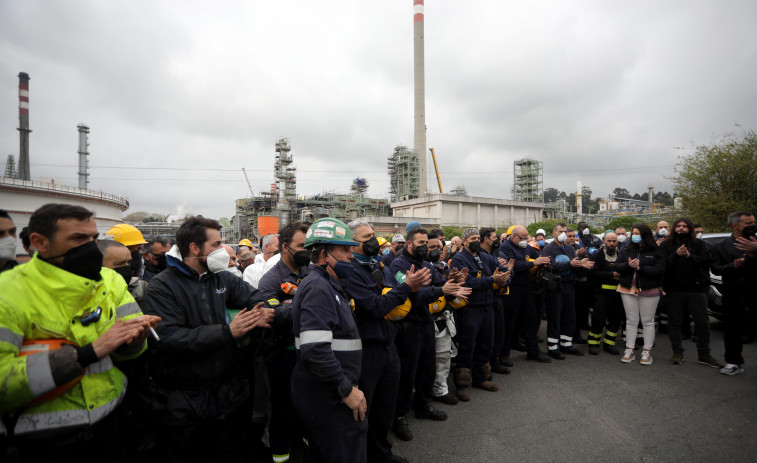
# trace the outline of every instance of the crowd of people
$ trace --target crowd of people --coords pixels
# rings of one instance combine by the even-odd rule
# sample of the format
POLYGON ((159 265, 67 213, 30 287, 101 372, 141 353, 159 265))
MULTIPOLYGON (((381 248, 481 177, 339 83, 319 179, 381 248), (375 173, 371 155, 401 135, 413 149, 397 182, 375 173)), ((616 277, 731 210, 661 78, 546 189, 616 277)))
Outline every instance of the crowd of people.
POLYGON ((389 432, 404 442, 414 438, 407 416, 444 422, 448 413, 432 402, 454 405, 471 400, 470 388, 498 392, 494 374, 509 375, 519 360, 511 351, 525 351, 525 360, 546 364, 573 356, 612 354, 625 363, 652 365, 656 317, 664 306, 674 365, 684 363, 682 332, 694 321, 698 362, 732 375, 743 372, 742 331, 757 294, 757 228, 753 213, 738 210, 727 218, 732 234, 713 245, 702 240, 701 229, 687 218, 658 223, 655 231, 643 222, 595 236, 584 221, 572 230, 564 222, 530 236, 526 227, 516 224, 500 235, 492 228, 469 228, 447 241, 442 229, 425 229, 417 222, 408 223, 405 233, 379 237, 369 222, 358 219, 346 223, 333 218, 291 223, 256 243, 246 238, 233 247, 223 242, 219 222, 199 216, 186 218, 174 237, 146 239, 136 227, 120 223, 100 237, 91 211, 78 206, 51 203, 35 211, 19 237, 28 256, 16 256, 17 229, 7 212, 0 210, 0 437, 3 461, 78 461, 91 455, 99 460, 140 459, 151 461, 289 461, 293 450, 300 449, 308 462, 406 461, 392 452, 389 432), (722 276, 725 313, 725 365, 711 355, 707 295, 711 274, 722 276), (546 318, 546 352, 540 346, 539 327, 546 318))

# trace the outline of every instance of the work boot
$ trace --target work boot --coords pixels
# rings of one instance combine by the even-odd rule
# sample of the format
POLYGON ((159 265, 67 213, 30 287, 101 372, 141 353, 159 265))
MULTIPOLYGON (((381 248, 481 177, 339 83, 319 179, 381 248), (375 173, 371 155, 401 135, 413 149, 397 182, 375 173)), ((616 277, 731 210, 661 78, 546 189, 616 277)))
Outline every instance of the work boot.
POLYGON ((707 353, 703 353, 699 354, 698 359, 698 363, 710 366, 716 368, 723 368, 725 365, 718 361, 718 360, 711 356, 709 352, 707 353))
POLYGON ((674 352, 670 362, 676 365, 680 365, 684 363, 684 361, 683 352, 674 352))
POLYGON ((558 360, 564 360, 565 358, 560 352, 558 349, 553 349, 555 350, 550 350, 548 351, 548 355, 552 358, 558 360))
POLYGON ((408 460, 400 456, 393 454, 390 457, 390 462, 395 463, 408 463, 408 460))
POLYGON ((483 375, 486 381, 490 381, 494 378, 493 377, 491 373, 492 371, 490 363, 486 362, 482 367, 483 375))
POLYGON ((471 374, 471 370, 468 368, 458 368, 455 375, 456 393, 457 398, 461 401, 466 402, 470 400, 470 396, 468 388, 471 386, 472 379, 471 374))
POLYGON ((619 355, 620 353, 616 346, 607 344, 605 343, 603 347, 603 350, 608 353, 614 355, 619 355))
POLYGON ((446 394, 441 396, 439 396, 433 397, 432 400, 440 402, 449 405, 455 405, 458 403, 458 399, 456 397, 449 393, 446 394))
POLYGON ((435 421, 443 421, 447 420, 447 413, 441 410, 436 409, 429 403, 420 409, 416 409, 415 414, 416 419, 429 419, 435 421))
POLYGON ((598 355, 599 353, 599 346, 594 344, 588 346, 588 353, 591 355, 598 355))
POLYGON ((496 363, 495 363, 491 370, 492 371, 499 374, 509 374, 511 373, 511 369, 505 366, 498 362, 496 363))
POLYGON ((474 387, 480 388, 491 392, 495 392, 499 390, 499 388, 497 384, 492 381, 488 380, 487 380, 480 383, 474 385, 474 387))
POLYGON ((397 437, 401 440, 405 441, 409 441, 413 439, 413 435, 409 428, 409 426, 406 417, 403 416, 395 419, 392 426, 392 430, 397 437))
POLYGON ((545 355, 541 353, 537 353, 539 354, 528 354, 526 360, 529 361, 535 361, 539 363, 551 363, 551 359, 545 355))
POLYGON ((562 346, 561 345, 560 350, 562 353, 576 356, 582 356, 585 354, 584 353, 573 346, 572 345, 570 346, 562 346))
POLYGON ((500 364, 506 367, 511 368, 513 367, 513 361, 508 358, 499 358, 498 361, 500 364))

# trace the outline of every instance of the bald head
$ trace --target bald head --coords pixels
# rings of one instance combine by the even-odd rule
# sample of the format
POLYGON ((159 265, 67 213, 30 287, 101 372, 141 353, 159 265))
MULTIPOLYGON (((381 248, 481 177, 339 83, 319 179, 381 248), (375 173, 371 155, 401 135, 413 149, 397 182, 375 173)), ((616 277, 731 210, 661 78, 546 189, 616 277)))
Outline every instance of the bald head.
POLYGON ((607 249, 615 249, 617 246, 618 241, 617 240, 617 236, 615 233, 611 232, 607 232, 604 236, 603 240, 604 244, 607 249))
POLYGON ((229 268, 236 267, 237 265, 237 258, 236 254, 234 250, 231 246, 227 244, 222 245, 229 255, 230 258, 228 266, 229 268))

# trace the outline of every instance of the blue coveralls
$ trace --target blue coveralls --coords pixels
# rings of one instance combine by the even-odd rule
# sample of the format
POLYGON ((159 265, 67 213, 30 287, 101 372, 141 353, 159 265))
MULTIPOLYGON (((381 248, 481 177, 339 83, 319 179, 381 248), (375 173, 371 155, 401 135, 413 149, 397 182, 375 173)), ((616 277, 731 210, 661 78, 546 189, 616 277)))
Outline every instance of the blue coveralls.
POLYGON ((576 324, 575 301, 575 273, 570 262, 557 263, 555 259, 558 255, 564 254, 572 261, 576 256, 576 251, 573 245, 561 245, 555 240, 545 246, 540 255, 549 257, 552 272, 558 275, 567 271, 567 275, 561 275, 560 282, 558 289, 553 291, 547 289, 547 317, 548 323, 547 330, 549 351, 558 350, 559 346, 566 347, 571 347, 576 324))
POLYGON ((283 261, 281 260, 260 279, 258 289, 269 305, 275 309, 275 316, 271 330, 266 330, 263 341, 264 355, 269 374, 271 412, 269 432, 269 440, 271 452, 274 456, 289 455, 294 438, 302 437, 302 425, 293 409, 290 391, 291 376, 296 362, 293 331, 291 302, 294 296, 283 291, 281 285, 286 282, 299 286, 310 271, 308 266, 302 266, 297 274, 292 273, 283 261))
POLYGON ((368 421, 355 421, 352 410, 342 402, 358 384, 361 370, 362 348, 355 317, 351 309, 349 299, 343 289, 341 282, 332 276, 323 267, 313 266, 310 273, 302 282, 292 304, 292 310, 297 360, 292 376, 291 387, 293 406, 311 436, 309 448, 305 460, 309 462, 328 462, 349 463, 366 461, 366 434, 368 427, 368 421))
POLYGON ((517 323, 523 327, 527 355, 534 356, 541 354, 538 344, 538 335, 539 319, 536 310, 534 295, 532 290, 530 270, 534 267, 534 263, 526 260, 527 256, 534 259, 539 257, 539 250, 529 245, 523 250, 508 239, 499 248, 500 257, 510 260, 514 259, 508 304, 508 316, 505 321, 506 327, 505 339, 499 358, 507 359, 510 355, 511 344, 514 336, 518 331, 517 323))
POLYGON ((430 269, 432 277, 431 283, 410 294, 411 309, 407 316, 401 321, 395 341, 401 364, 400 384, 398 392, 395 418, 405 416, 413 406, 417 411, 423 409, 431 402, 436 371, 435 329, 428 305, 443 295, 442 287, 446 281, 431 263, 418 260, 403 249, 402 253, 393 260, 389 270, 391 280, 386 284, 396 287, 403 283, 408 270, 414 265, 417 271, 423 267, 430 269))
POLYGON ((499 265, 497 259, 485 252, 481 252, 479 256, 474 256, 465 248, 454 256, 449 266, 454 269, 468 268, 468 276, 464 286, 472 288, 472 292, 468 298, 468 305, 458 310, 456 319, 458 347, 457 368, 466 368, 471 369, 473 384, 480 384, 488 379, 483 367, 489 362, 493 347, 494 311, 494 292, 492 288, 494 281, 492 275, 498 268, 503 271, 508 271, 505 267, 499 265))
POLYGON ((383 318, 396 307, 404 303, 411 293, 410 287, 405 283, 398 285, 385 295, 380 294, 384 286, 381 278, 383 274, 380 263, 364 264, 353 258, 354 275, 342 283, 348 296, 354 300, 356 318, 363 349, 363 357, 359 388, 365 394, 368 410, 366 415, 369 421, 367 440, 368 461, 390 462, 392 457, 391 444, 387 438, 393 422, 400 379, 400 361, 394 341, 398 330, 397 322, 392 322, 383 318))

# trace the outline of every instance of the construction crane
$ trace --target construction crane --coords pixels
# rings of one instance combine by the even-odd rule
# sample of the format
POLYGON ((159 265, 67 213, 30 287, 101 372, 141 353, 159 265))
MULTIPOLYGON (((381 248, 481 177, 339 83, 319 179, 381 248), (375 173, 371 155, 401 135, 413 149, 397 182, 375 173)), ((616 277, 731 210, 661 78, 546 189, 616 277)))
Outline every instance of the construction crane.
POLYGON ((437 163, 434 152, 434 148, 430 148, 430 150, 435 169, 437 179, 439 188, 441 194, 443 194, 443 190, 438 169, 437 163))
POLYGON ((246 172, 245 168, 243 168, 241 169, 244 175, 248 185, 249 189, 251 193, 251 197, 253 197, 255 196, 249 179, 246 172))

